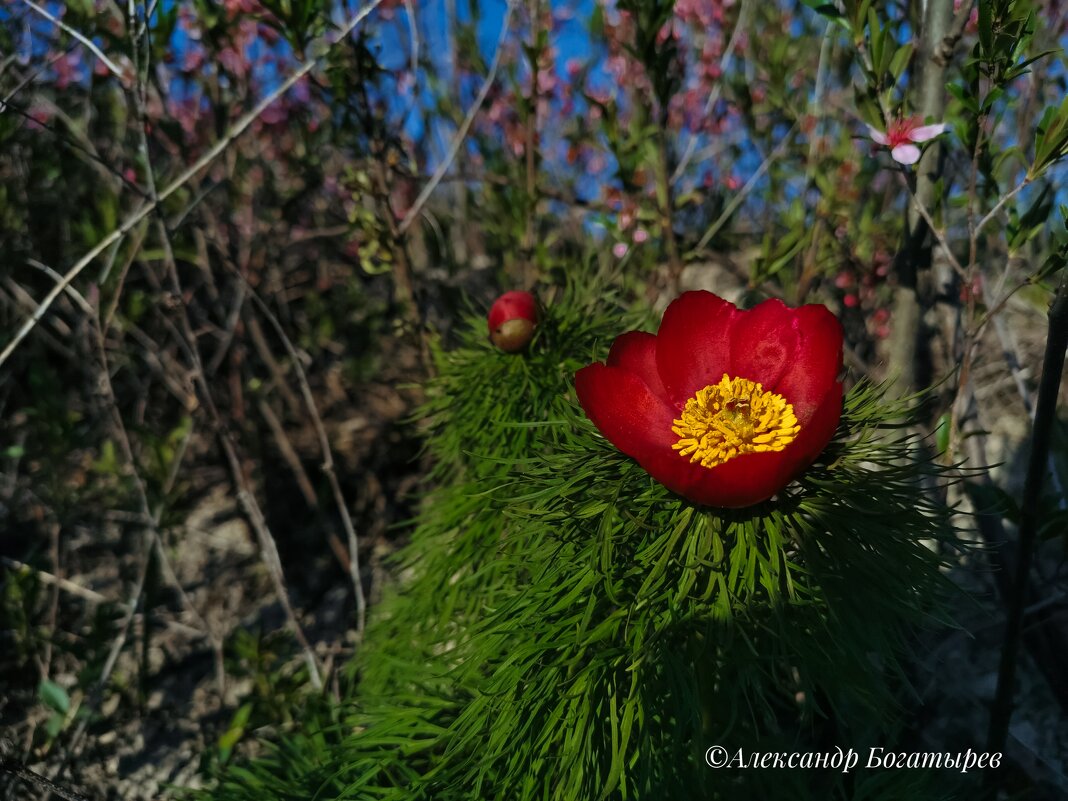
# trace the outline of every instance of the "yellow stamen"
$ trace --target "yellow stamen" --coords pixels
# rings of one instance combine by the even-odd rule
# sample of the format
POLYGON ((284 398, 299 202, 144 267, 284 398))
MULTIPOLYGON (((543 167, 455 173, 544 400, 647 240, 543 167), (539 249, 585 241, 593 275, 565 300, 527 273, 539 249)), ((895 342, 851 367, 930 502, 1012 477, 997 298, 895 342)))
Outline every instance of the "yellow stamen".
POLYGON ((791 404, 778 394, 764 391, 762 385, 743 378, 731 378, 725 373, 719 384, 706 386, 687 402, 680 419, 674 420, 672 431, 681 438, 672 447, 693 462, 712 468, 742 454, 783 450, 796 436, 800 429, 791 404))

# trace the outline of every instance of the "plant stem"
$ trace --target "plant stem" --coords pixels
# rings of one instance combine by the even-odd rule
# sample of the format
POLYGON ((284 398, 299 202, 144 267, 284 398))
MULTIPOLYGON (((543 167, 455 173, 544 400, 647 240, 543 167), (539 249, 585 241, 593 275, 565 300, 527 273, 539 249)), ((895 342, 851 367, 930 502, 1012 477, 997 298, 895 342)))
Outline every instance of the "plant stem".
MULTIPOLYGON (((1068 267, 1062 267, 1061 281, 1049 311, 1047 340, 1032 432, 1031 450, 1022 498, 1014 580, 1008 600, 1008 613, 995 696, 991 709, 987 750, 1004 751, 1012 710, 1013 690, 1029 576, 1039 527, 1039 506, 1048 463, 1049 448, 1068 340, 1068 267)), ((999 772, 988 772, 992 786, 997 784, 999 772)))
POLYGON ((682 264, 673 227, 673 202, 671 184, 671 171, 669 162, 666 112, 663 112, 657 138, 657 146, 659 165, 657 180, 658 184, 658 198, 660 209, 661 221, 669 265, 669 285, 673 294, 677 294, 682 270, 682 264))
POLYGON ((527 205, 524 235, 522 245, 522 282, 525 287, 533 287, 535 277, 533 253, 535 238, 537 199, 536 170, 536 152, 538 140, 539 65, 541 54, 538 44, 539 38, 539 18, 541 13, 539 0, 529 0, 529 11, 531 30, 530 59, 531 80, 529 102, 525 124, 525 201, 527 205))
POLYGON ((46 793, 54 794, 67 801, 89 801, 86 797, 59 785, 12 759, 0 758, 0 772, 7 773, 35 786, 46 793))
MULTIPOLYGON (((894 379, 894 390, 897 395, 905 395, 915 388, 917 352, 922 318, 919 289, 919 275, 930 268, 931 248, 927 223, 915 208, 910 206, 907 212, 905 239, 893 265, 899 279, 894 298, 894 322, 890 344, 889 363, 894 379)), ((945 108, 945 66, 938 58, 944 40, 949 32, 953 13, 953 0, 928 0, 925 7, 917 63, 921 66, 917 88, 916 109, 921 118, 943 119, 945 108)), ((940 146, 937 141, 926 149, 917 167, 915 191, 917 203, 927 210, 933 206, 935 186, 941 171, 940 146)))

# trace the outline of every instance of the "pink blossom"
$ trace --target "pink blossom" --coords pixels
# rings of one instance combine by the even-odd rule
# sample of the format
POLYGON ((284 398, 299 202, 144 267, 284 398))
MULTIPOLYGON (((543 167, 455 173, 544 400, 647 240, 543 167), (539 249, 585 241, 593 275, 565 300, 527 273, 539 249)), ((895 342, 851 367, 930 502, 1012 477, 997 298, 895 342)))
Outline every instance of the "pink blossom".
POLYGON ((284 122, 288 119, 289 113, 288 105, 283 98, 279 98, 266 107, 260 115, 259 119, 266 125, 275 125, 284 122))
POLYGON ((921 151, 914 143, 921 143, 933 139, 945 131, 948 126, 944 123, 921 125, 917 117, 899 118, 892 121, 885 134, 869 126, 869 134, 876 143, 890 148, 892 159, 905 165, 913 165, 920 159, 921 151))
POLYGON ((628 246, 622 242, 618 242, 613 246, 612 251, 613 255, 618 259, 622 259, 626 254, 628 250, 628 246))
MULTIPOLYGON (((973 5, 967 22, 965 26, 965 33, 973 34, 977 32, 978 28, 978 7, 973 5)), ((959 14, 962 3, 962 0, 954 0, 954 14, 959 14)))
POLYGON ((649 233, 643 228, 639 228, 635 230, 633 236, 633 240, 635 244, 641 244, 645 242, 649 239, 649 233))

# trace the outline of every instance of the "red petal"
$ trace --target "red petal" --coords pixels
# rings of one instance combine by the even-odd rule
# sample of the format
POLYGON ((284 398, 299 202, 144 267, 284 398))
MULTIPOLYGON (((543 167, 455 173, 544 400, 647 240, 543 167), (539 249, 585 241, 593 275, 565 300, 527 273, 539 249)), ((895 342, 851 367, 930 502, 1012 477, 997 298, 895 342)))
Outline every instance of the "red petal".
POLYGON ((786 369, 795 357, 799 338, 795 313, 780 300, 772 299, 763 302, 749 310, 738 314, 731 329, 730 372, 731 377, 742 377, 761 384, 767 389, 775 387, 786 369))
POLYGON ((753 453, 736 457, 714 468, 695 467, 704 474, 686 497, 697 503, 724 508, 743 508, 768 499, 789 482, 781 477, 785 474, 788 449, 781 452, 753 453))
POLYGON ((650 333, 633 331, 623 334, 616 338, 612 345, 606 363, 610 367, 619 367, 638 376, 655 395, 665 399, 667 395, 659 374, 656 361, 656 336, 650 333))
POLYGON ((834 435, 841 417, 843 392, 841 383, 836 382, 827 391, 817 405, 808 423, 803 425, 795 440, 782 452, 789 457, 788 469, 785 478, 786 483, 792 480, 812 463, 826 447, 834 435))
POLYGON ((575 382, 578 398, 587 416, 607 439, 623 453, 634 458, 652 477, 672 490, 688 497, 687 491, 700 476, 701 467, 692 465, 670 447, 678 440, 671 428, 676 414, 669 404, 657 395, 635 374, 620 368, 595 363, 577 371, 575 382))
POLYGON ((792 405, 799 423, 804 427, 815 413, 818 405, 835 382, 842 367, 843 335, 841 325, 835 316, 823 305, 812 304, 797 308, 794 312, 799 341, 795 356, 774 388, 766 387, 782 395, 792 405))
POLYGON ((655 395, 638 375, 623 369, 595 363, 579 370, 576 375, 576 389, 579 400, 588 417, 608 440, 624 453, 640 460, 651 450, 671 445, 677 439, 672 430, 674 411, 663 399, 655 395))
POLYGON ((667 307, 657 335, 657 361, 661 378, 670 398, 679 408, 700 389, 719 382, 724 374, 730 371, 730 338, 731 326, 739 313, 734 305, 707 291, 691 291, 681 295, 667 307))

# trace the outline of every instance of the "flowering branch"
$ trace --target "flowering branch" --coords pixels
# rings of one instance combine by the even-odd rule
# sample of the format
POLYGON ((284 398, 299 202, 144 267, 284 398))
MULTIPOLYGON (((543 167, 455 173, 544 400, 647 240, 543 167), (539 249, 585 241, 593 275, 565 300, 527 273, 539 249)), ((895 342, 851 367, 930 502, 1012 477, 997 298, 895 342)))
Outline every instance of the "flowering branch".
POLYGON ((53 287, 40 303, 37 310, 20 328, 0 353, 0 367, 8 360, 18 346, 40 321, 57 298, 92 261, 114 243, 119 241, 139 223, 155 210, 157 206, 181 188, 230 147, 266 109, 314 69, 334 46, 346 38, 383 0, 373 0, 370 4, 353 16, 334 39, 325 43, 325 47, 295 71, 234 124, 217 143, 148 202, 133 213, 117 228, 102 239, 64 274, 62 281, 53 287))
POLYGON ((770 154, 762 162, 755 173, 725 207, 720 215, 708 229, 694 248, 694 253, 702 250, 729 219, 734 212, 741 205, 763 175, 770 167, 783 153, 791 141, 799 125, 795 122, 793 126, 770 154))
MULTIPOLYGON (((730 67, 734 52, 746 25, 749 11, 749 4, 746 0, 742 0, 734 29, 721 57, 719 65, 720 77, 713 87, 705 104, 703 115, 707 118, 720 97, 723 78, 730 67)), ((693 157, 698 137, 696 134, 690 137, 683 155, 671 176, 670 181, 673 185, 680 179, 693 157)))
POLYGON ((108 58, 90 39, 62 21, 48 11, 31 0, 22 0, 23 3, 39 14, 76 39, 90 50, 105 66, 110 72, 122 81, 124 78, 122 69, 108 58))
POLYGON ((445 156, 402 220, 397 230, 401 235, 408 230, 451 165, 468 133, 495 79, 504 49, 503 45, 509 29, 510 22, 517 0, 509 0, 502 22, 495 53, 488 73, 473 103, 450 144, 445 156))

